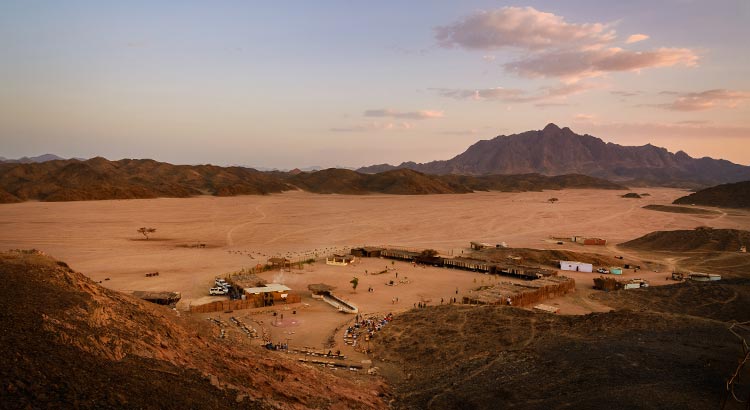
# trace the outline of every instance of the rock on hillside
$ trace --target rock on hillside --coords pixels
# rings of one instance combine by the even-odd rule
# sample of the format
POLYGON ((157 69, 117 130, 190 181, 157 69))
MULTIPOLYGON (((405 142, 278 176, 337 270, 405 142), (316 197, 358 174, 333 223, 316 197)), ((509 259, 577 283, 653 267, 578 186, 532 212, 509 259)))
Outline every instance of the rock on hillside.
POLYGON ((648 144, 643 146, 624 146, 605 142, 598 138, 588 135, 579 135, 567 128, 560 128, 554 124, 548 124, 544 129, 479 141, 460 154, 449 160, 435 161, 421 164, 406 162, 396 167, 385 164, 362 168, 360 172, 380 172, 395 168, 406 168, 430 174, 451 174, 474 175, 539 173, 544 175, 581 174, 617 181, 636 181, 641 184, 668 185, 713 185, 717 183, 734 182, 750 179, 750 167, 735 164, 728 161, 705 158, 695 159, 683 152, 671 153, 665 149, 648 144))
POLYGON ((11 408, 237 408, 260 409, 283 408, 384 408, 383 403, 372 391, 314 368, 301 365, 247 346, 240 349, 201 331, 199 324, 189 317, 179 317, 174 310, 148 303, 102 287, 58 261, 30 250, 0 253, 0 347, 3 353, 3 364, 0 368, 0 403, 11 408))
POLYGON ((619 245, 623 247, 648 251, 664 251, 683 252, 687 251, 720 252, 738 252, 741 246, 750 246, 750 231, 730 229, 715 229, 707 227, 699 227, 693 230, 658 231, 650 233, 619 245))
POLYGON ((740 182, 720 185, 704 189, 683 197, 677 199, 672 203, 677 204, 696 204, 700 205, 730 208, 750 208, 750 181, 740 182))

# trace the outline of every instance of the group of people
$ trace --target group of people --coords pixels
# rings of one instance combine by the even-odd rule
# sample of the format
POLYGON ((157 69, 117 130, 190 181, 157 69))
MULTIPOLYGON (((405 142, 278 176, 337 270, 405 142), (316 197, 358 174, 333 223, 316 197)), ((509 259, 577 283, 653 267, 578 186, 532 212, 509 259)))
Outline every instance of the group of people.
POLYGON ((359 339, 364 336, 364 340, 368 340, 371 338, 387 324, 393 320, 393 313, 389 313, 382 318, 374 317, 364 318, 360 315, 358 313, 355 318, 355 323, 347 328, 344 333, 344 339, 345 343, 350 344, 356 348, 359 339))
POLYGON ((288 350, 288 344, 284 343, 277 343, 275 344, 269 341, 264 346, 266 349, 271 350, 288 350))

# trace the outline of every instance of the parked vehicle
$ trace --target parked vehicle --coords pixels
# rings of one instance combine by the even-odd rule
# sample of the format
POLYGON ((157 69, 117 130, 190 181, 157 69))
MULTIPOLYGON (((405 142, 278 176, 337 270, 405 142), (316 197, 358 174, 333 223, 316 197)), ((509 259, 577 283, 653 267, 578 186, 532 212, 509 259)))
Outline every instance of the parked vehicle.
POLYGON ((228 290, 226 288, 222 287, 214 287, 209 289, 209 294, 213 296, 214 295, 224 295, 228 294, 228 290))
POLYGON ((604 274, 609 274, 610 272, 610 271, 604 268, 600 268, 596 270, 598 271, 596 272, 604 274))
POLYGON ((229 284, 223 279, 220 278, 215 280, 215 285, 219 287, 228 288, 229 286, 229 284))

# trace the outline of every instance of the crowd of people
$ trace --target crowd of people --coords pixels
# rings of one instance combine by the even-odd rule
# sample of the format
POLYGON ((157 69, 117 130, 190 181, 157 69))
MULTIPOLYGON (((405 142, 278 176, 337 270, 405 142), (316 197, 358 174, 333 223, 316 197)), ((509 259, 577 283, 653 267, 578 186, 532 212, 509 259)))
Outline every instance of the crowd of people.
POLYGON ((366 348, 362 346, 361 341, 368 341, 379 331, 386 325, 393 320, 393 313, 389 313, 383 317, 373 316, 365 318, 358 314, 353 325, 348 327, 344 333, 344 339, 345 343, 352 346, 356 349, 364 352, 366 348))

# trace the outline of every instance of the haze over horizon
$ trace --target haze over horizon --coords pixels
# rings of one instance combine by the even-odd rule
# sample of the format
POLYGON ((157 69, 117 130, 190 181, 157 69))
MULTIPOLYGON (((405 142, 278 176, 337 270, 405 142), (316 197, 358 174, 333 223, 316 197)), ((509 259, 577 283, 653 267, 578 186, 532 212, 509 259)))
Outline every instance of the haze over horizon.
POLYGON ((463 2, 384 2, 366 5, 344 2, 271 4, 136 2, 118 5, 84 1, 34 3, 11 1, 0 3, 0 48, 4 55, 0 71, 0 136, 3 156, 13 158, 51 153, 65 157, 148 158, 179 164, 208 163, 284 169, 317 165, 355 167, 379 163, 424 162, 454 157, 478 140, 540 129, 550 122, 621 145, 655 145, 696 157, 711 156, 750 166, 750 51, 746 43, 750 35, 750 2, 666 0, 656 2, 534 1, 522 3, 478 0, 463 2))

